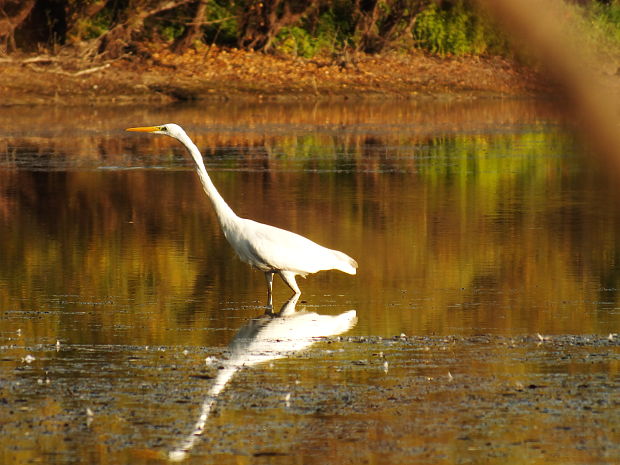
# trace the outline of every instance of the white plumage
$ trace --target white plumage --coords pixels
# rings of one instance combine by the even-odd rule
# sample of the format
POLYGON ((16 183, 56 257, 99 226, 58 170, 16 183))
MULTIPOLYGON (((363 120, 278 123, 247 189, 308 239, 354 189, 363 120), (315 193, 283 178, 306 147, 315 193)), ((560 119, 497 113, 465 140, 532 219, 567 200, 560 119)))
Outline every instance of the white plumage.
POLYGON ((299 296, 300 291, 295 279, 297 275, 305 276, 323 270, 337 269, 349 274, 356 274, 357 262, 342 252, 326 248, 298 234, 248 219, 238 217, 223 199, 213 184, 206 170, 202 156, 194 143, 180 126, 171 123, 159 126, 129 128, 128 131, 144 132, 167 135, 178 140, 186 147, 196 163, 198 175, 205 191, 212 203, 225 236, 241 260, 264 272, 268 289, 268 304, 272 304, 272 289, 273 275, 278 274, 289 287, 299 296))

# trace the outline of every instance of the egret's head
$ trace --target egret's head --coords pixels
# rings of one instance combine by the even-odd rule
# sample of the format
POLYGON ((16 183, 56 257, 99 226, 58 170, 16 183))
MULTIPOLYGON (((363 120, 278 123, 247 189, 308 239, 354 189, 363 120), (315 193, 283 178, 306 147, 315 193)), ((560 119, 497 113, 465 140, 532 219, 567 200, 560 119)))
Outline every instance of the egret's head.
POLYGON ((145 132, 155 134, 160 134, 167 135, 174 138, 178 139, 186 133, 184 131, 179 125, 172 123, 157 126, 143 127, 127 128, 126 131, 139 132, 145 132))

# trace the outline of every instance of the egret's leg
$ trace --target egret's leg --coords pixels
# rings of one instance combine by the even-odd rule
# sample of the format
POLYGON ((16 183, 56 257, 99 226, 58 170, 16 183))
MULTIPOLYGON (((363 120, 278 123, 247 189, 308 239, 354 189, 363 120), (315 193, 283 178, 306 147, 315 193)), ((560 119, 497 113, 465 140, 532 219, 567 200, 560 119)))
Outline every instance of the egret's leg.
POLYGON ((300 296, 300 294, 294 294, 294 295, 290 297, 288 301, 284 303, 278 314, 278 316, 286 316, 295 313, 296 309, 296 305, 300 296))
POLYGON ((295 295, 297 295, 301 294, 301 292, 296 282, 295 277, 295 273, 286 271, 280 271, 278 273, 284 282, 294 291, 295 295))
POLYGON ((265 277, 267 285, 268 295, 268 300, 267 305, 268 307, 272 307, 272 292, 273 276, 274 272, 265 272, 265 277))

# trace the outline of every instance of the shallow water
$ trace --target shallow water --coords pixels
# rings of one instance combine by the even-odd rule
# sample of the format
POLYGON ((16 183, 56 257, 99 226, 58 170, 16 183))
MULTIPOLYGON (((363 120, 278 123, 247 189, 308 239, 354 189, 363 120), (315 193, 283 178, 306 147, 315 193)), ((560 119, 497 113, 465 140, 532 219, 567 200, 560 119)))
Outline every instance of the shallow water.
MULTIPOLYGON (((163 461, 190 438, 203 410, 203 430, 183 457, 193 463, 507 463, 615 463, 620 456, 619 359, 620 305, 618 301, 620 222, 618 199, 587 155, 539 102, 492 102, 299 105, 204 105, 200 107, 147 107, 44 109, 5 108, 0 114, 0 414, 0 463, 147 463, 163 461), (357 320, 331 333, 312 325, 265 339, 278 344, 257 345, 267 332, 246 332, 264 311, 266 293, 263 275, 237 260, 222 234, 183 148, 171 138, 123 132, 125 127, 180 122, 202 150, 215 185, 237 214, 295 231, 354 257, 360 266, 357 277, 328 271, 298 281, 303 293, 295 308, 317 322, 356 310, 357 320), (242 330, 242 355, 226 348, 242 330)), ((274 303, 278 309, 290 297, 290 290, 276 277, 274 303)), ((283 328, 296 319, 264 317, 258 327, 283 328)))

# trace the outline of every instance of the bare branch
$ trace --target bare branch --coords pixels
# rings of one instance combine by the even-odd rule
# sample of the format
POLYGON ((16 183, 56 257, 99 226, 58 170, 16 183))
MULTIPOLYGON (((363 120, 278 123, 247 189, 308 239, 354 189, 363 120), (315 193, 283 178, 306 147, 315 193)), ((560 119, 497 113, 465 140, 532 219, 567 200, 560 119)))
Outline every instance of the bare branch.
POLYGON ((94 67, 79 71, 75 72, 70 72, 59 69, 50 69, 38 67, 29 63, 25 65, 30 69, 37 72, 46 72, 50 73, 63 75, 67 76, 76 77, 94 73, 100 71, 109 67, 111 63, 107 63, 103 65, 94 67))
POLYGON ((129 44, 133 35, 138 33, 143 29, 145 20, 155 15, 181 6, 191 2, 193 0, 165 0, 159 2, 149 9, 140 9, 123 23, 118 24, 98 39, 99 43, 98 52, 101 54, 106 54, 112 58, 116 58, 123 54, 124 50, 129 44))
POLYGON ((16 51, 16 45, 14 35, 17 28, 28 18, 35 4, 35 0, 0 0, 0 52, 16 51))

